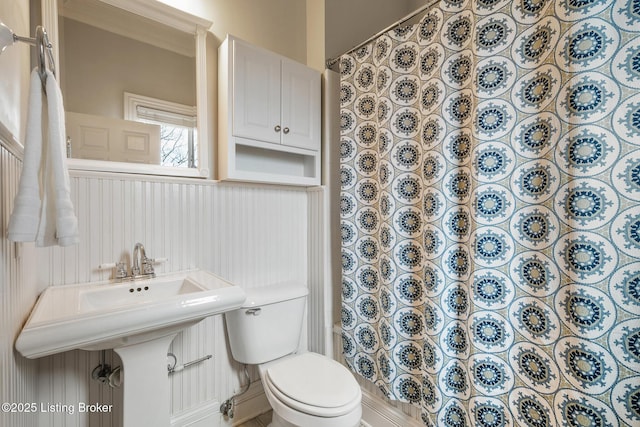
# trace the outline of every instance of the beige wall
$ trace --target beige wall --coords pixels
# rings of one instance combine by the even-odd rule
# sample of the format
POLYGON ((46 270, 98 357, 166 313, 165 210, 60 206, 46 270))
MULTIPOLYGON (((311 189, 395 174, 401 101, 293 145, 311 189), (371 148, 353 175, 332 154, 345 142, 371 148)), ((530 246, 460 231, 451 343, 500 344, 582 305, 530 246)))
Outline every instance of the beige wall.
POLYGON ((325 11, 326 15, 325 28, 326 57, 332 58, 340 55, 384 28, 411 12, 414 1, 408 0, 325 0, 325 11))
POLYGON ((307 65, 320 71, 325 70, 325 0, 307 0, 306 2, 307 48, 307 65))
MULTIPOLYGON (((0 122, 18 141, 22 142, 24 138, 24 130, 26 119, 26 104, 28 89, 30 66, 30 46, 23 43, 18 43, 8 47, 0 56, 0 122)), ((0 19, 19 36, 28 36, 33 35, 29 22, 29 0, 1 0, 0 5, 0 19)))
POLYGON ((317 69, 324 69, 324 59, 339 55, 389 25, 425 4, 431 0, 214 0, 159 0, 177 8, 213 21, 212 30, 218 46, 228 32, 250 42, 289 57, 317 69))
POLYGON ((252 43, 306 64, 306 4, 304 0, 158 0, 164 3, 179 9, 207 19, 214 22, 210 30, 215 38, 216 47, 220 45, 228 33, 252 43))
POLYGON ((162 49, 69 19, 61 19, 60 31, 60 58, 63 75, 61 80, 66 110, 70 111, 123 119, 123 92, 129 92, 188 105, 196 105, 195 86, 195 58, 182 55, 162 49))
POLYGON ((306 63, 306 6, 304 0, 217 0, 209 2, 212 14, 213 25, 211 30, 219 45, 228 32, 247 41, 300 62, 306 63))

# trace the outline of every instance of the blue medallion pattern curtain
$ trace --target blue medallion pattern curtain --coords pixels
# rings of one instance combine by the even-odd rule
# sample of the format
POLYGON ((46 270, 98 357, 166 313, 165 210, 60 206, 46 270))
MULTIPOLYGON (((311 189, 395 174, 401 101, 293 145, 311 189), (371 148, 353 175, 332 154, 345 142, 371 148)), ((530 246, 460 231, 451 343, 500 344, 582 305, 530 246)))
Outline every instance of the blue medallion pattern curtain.
POLYGON ((640 426, 640 2, 636 0, 443 0, 428 10, 417 24, 392 30, 363 48, 341 58, 341 135, 342 341, 346 362, 355 372, 376 384, 389 398, 420 405, 425 426, 640 426))

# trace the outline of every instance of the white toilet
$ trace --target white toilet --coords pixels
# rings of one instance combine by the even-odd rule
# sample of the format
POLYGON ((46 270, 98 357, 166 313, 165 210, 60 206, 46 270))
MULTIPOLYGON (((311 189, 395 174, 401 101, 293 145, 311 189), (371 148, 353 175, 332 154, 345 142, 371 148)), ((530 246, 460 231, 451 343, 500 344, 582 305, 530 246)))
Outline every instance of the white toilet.
POLYGON ((225 314, 232 355, 237 362, 248 364, 257 364, 266 396, 273 410, 273 418, 270 427, 300 426, 305 427, 359 427, 362 412, 360 388, 350 371, 339 363, 325 356, 311 352, 297 353, 304 317, 307 288, 299 285, 284 284, 246 290, 247 298, 242 308, 225 314))

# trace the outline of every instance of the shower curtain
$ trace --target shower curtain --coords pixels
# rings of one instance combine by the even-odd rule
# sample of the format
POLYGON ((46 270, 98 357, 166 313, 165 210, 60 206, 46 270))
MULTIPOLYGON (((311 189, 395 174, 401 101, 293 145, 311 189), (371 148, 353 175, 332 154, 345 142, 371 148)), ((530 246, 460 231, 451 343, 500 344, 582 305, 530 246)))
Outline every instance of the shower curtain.
POLYGON ((340 58, 341 87, 340 198, 342 252, 342 340, 344 357, 353 371, 376 384, 388 398, 419 405, 425 426, 640 426, 640 3, 636 0, 443 0, 426 11, 418 24, 394 29, 364 47, 340 58))

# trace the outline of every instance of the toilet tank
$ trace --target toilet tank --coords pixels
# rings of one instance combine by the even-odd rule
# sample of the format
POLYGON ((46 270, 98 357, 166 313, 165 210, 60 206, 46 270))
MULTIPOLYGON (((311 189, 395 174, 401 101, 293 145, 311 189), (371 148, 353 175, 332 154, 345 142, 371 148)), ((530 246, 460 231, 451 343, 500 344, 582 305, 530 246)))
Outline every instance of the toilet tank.
POLYGON ((252 289, 245 289, 246 300, 243 306, 239 309, 225 313, 225 320, 232 354, 234 359, 240 363, 253 364, 259 364, 274 360, 297 351, 302 329, 306 298, 308 291, 306 287, 299 284, 278 284, 252 289))

